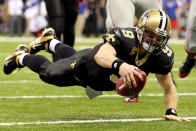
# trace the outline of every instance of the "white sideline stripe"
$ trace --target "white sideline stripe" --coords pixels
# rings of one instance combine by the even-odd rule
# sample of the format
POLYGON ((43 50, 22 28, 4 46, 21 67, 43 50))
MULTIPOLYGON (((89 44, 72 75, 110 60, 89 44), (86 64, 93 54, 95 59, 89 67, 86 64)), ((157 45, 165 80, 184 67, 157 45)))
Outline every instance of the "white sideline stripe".
MULTIPOLYGON (((43 124, 41 125, 46 124, 71 124, 86 123, 101 123, 105 122, 103 123, 108 122, 132 122, 143 121, 147 122, 152 121, 162 121, 166 119, 163 118, 141 118, 137 119, 110 119, 106 120, 102 119, 94 120, 80 120, 64 121, 51 121, 45 122, 47 121, 43 122, 45 121, 41 122, 42 121, 31 122, 16 122, 4 123, 0 123, 0 126, 5 126, 20 125, 39 125, 43 124)), ((195 120, 196 118, 196 117, 183 117, 190 120, 195 120)))
MULTIPOLYGON (((88 96, 84 96, 78 95, 80 96, 75 95, 77 96, 73 95, 63 95, 61 96, 0 96, 0 99, 30 99, 45 98, 76 98, 81 97, 79 98, 83 97, 87 97, 88 96)), ((196 93, 178 93, 179 96, 195 96, 196 94, 196 93)), ((141 96, 164 96, 164 94, 138 94, 141 96)), ((124 96, 116 95, 102 95, 100 96, 98 97, 122 97, 124 96)))

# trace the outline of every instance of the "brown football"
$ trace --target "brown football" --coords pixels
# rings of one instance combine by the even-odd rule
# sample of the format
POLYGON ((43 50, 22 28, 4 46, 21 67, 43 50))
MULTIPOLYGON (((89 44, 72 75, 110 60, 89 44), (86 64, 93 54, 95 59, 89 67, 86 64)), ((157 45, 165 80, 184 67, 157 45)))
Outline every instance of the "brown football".
POLYGON ((134 77, 137 84, 137 87, 133 87, 132 85, 125 84, 121 76, 120 78, 119 78, 116 84, 116 91, 119 95, 124 96, 131 96, 135 94, 138 94, 144 87, 146 82, 146 78, 147 76, 145 72, 141 70, 138 69, 137 71, 142 75, 143 79, 143 81, 142 81, 136 76, 134 77))

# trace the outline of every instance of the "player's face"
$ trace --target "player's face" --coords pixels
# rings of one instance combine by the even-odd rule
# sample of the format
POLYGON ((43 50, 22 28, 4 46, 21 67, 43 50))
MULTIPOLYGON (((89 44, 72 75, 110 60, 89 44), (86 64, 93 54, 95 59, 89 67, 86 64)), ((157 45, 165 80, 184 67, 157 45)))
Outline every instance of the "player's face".
POLYGON ((162 45, 164 41, 163 42, 164 38, 164 37, 157 34, 152 31, 148 30, 146 30, 143 35, 144 35, 143 38, 142 46, 144 49, 145 50, 150 53, 152 53, 155 49, 159 49, 162 45))
POLYGON ((160 46, 163 42, 163 38, 164 40, 163 36, 161 36, 151 31, 149 31, 147 30, 144 34, 144 40, 143 41, 147 43, 151 46, 155 47, 159 47, 159 44, 160 46))

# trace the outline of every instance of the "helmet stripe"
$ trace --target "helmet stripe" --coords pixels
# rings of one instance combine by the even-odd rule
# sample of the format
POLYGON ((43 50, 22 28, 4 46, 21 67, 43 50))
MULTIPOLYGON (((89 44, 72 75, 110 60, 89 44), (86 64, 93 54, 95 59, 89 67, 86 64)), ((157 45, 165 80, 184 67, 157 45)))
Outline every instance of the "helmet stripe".
POLYGON ((162 30, 166 30, 167 24, 167 17, 165 13, 161 10, 160 11, 160 16, 161 18, 159 28, 162 30))
POLYGON ((161 29, 162 24, 163 20, 163 19, 162 15, 163 17, 162 12, 160 12, 160 19, 159 28, 161 29))
POLYGON ((166 22, 164 30, 167 30, 168 19, 166 15, 166 22))

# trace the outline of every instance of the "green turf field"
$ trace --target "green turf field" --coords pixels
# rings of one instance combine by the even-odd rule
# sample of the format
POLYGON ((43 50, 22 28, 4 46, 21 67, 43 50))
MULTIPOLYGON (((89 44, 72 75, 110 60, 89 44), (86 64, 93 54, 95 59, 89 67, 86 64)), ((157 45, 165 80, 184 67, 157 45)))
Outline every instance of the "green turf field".
MULTIPOLYGON (((37 75, 26 68, 19 70, 17 70, 12 74, 8 76, 3 74, 2 69, 2 65, 3 61, 7 55, 14 51, 18 43, 12 42, 0 42, 0 60, 1 64, 0 77, 0 130, 44 130, 52 130, 56 131, 69 130, 80 130, 84 131, 91 130, 101 130, 99 131, 108 130, 119 130, 123 131, 127 130, 164 131, 181 131, 179 130, 189 131, 196 130, 196 119, 195 121, 196 113, 196 73, 195 68, 186 79, 180 79, 177 75, 179 66, 186 56, 184 49, 183 44, 172 44, 171 46, 175 52, 175 62, 173 70, 173 74, 178 86, 177 89, 180 94, 179 98, 178 115, 181 116, 195 118, 188 122, 184 122, 166 121, 162 119, 165 112, 165 104, 163 98, 163 90, 156 81, 154 75, 149 75, 147 79, 147 83, 143 91, 141 92, 138 103, 128 104, 123 103, 123 97, 118 96, 115 92, 104 92, 104 96, 89 100, 86 95, 83 88, 79 87, 58 87, 47 84, 41 81, 37 75)), ((96 44, 80 43, 76 43, 75 48, 77 49, 95 45, 96 44)), ((49 58, 51 56, 43 51, 41 54, 45 55, 49 58)), ((20 42, 24 44, 26 42, 20 42)))

